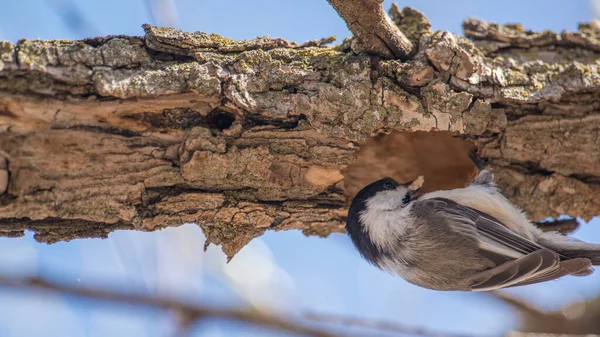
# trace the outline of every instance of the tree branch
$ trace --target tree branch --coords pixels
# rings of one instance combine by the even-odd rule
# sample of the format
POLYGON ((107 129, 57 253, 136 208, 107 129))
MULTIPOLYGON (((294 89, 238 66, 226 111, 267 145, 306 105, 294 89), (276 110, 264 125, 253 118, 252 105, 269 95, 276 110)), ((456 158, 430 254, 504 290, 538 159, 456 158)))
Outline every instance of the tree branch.
POLYGON ((570 335, 590 335, 597 336, 600 332, 600 323, 598 320, 600 313, 600 298, 599 296, 583 301, 571 303, 555 311, 543 311, 531 304, 510 295, 505 292, 494 291, 485 294, 488 296, 492 296, 513 307, 519 311, 520 315, 519 330, 523 332, 509 334, 509 336, 523 336, 540 334, 555 335, 567 334, 570 335))
POLYGON ((538 222, 536 224, 541 230, 546 231, 557 231, 565 235, 574 231, 579 227, 579 221, 575 218, 570 218, 568 219, 563 219, 550 221, 538 222))
POLYGON ((428 331, 424 329, 403 326, 398 324, 364 319, 322 314, 316 314, 308 313, 304 316, 311 320, 332 323, 347 326, 354 326, 358 327, 369 328, 397 333, 404 335, 430 337, 466 337, 469 335, 451 334, 428 331))
POLYGON ((382 6, 383 0, 327 0, 345 21, 348 27, 352 32, 356 40, 352 43, 352 49, 358 53, 367 53, 389 59, 395 58, 405 60, 409 58, 413 49, 413 44, 394 24, 387 15, 382 6))
POLYGON ((182 316, 189 323, 206 318, 223 318, 255 325, 286 332, 319 337, 334 337, 338 335, 290 321, 255 310, 234 310, 211 308, 189 304, 167 298, 153 297, 135 294, 119 293, 100 289, 73 287, 51 282, 38 278, 14 279, 0 275, 0 285, 7 287, 29 291, 34 290, 54 293, 88 299, 106 301, 113 303, 156 308, 173 312, 182 316))
MULTIPOLYGON (((431 35, 425 18, 415 10, 394 13, 400 25, 418 27, 408 35, 419 40, 418 52, 407 62, 346 53, 311 42, 305 45, 272 38, 236 41, 215 34, 193 33, 145 25, 145 37, 112 36, 78 41, 40 41, 0 42, 0 158, 0 232, 5 236, 19 236, 27 229, 36 231, 36 240, 48 242, 84 237, 104 237, 116 229, 152 230, 194 221, 204 229, 208 243, 221 244, 229 257, 266 230, 300 229, 309 236, 343 231, 346 207, 359 189, 386 174, 402 182, 425 176, 423 191, 464 187, 477 171, 468 156, 472 148, 497 178, 499 188, 513 202, 522 207, 533 221, 565 214, 586 219, 600 213, 600 176, 598 142, 600 77, 594 49, 568 38, 554 45, 536 44, 536 52, 543 52, 544 60, 532 56, 523 45, 498 48, 491 52, 484 48, 485 42, 496 43, 498 34, 479 33, 475 43, 444 31, 431 35)), ((511 33, 515 42, 532 34, 518 31, 511 33)), ((586 29, 573 35, 587 36, 586 29)))
POLYGON ((490 296, 505 303, 518 310, 522 313, 534 317, 545 316, 546 314, 545 312, 530 303, 510 295, 505 292, 501 291, 491 291, 483 294, 486 296, 490 296))

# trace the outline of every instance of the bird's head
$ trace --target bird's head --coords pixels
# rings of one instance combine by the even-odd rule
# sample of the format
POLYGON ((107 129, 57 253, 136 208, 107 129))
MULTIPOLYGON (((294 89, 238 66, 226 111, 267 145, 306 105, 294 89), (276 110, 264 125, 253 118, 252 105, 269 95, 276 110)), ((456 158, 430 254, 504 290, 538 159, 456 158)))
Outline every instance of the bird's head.
POLYGON ((414 196, 419 190, 422 184, 422 176, 413 181, 402 185, 393 179, 388 177, 374 182, 361 189, 354 198, 349 209, 346 224, 346 230, 355 245, 361 254, 368 260, 373 263, 377 264, 376 261, 381 254, 381 245, 377 241, 377 235, 375 227, 379 225, 379 221, 386 213, 407 207, 414 200, 414 196))

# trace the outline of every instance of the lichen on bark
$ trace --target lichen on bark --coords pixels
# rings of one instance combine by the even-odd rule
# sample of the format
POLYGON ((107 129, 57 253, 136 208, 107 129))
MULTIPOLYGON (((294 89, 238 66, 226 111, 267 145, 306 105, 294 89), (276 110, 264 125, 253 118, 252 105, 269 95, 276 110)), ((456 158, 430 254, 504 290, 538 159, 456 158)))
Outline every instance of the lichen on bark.
POLYGON ((36 239, 49 242, 84 237, 105 236, 114 229, 152 230, 194 221, 204 229, 209 242, 221 244, 229 257, 266 230, 302 229, 305 234, 325 236, 332 232, 342 232, 346 208, 357 188, 386 173, 407 181, 423 171, 431 189, 463 186, 476 171, 466 155, 473 145, 497 176, 501 190, 535 219, 567 214, 587 219, 600 213, 599 99, 597 27, 582 24, 580 32, 532 34, 516 26, 499 26, 469 19, 465 24, 467 39, 447 32, 431 32, 425 17, 416 10, 406 9, 391 16, 415 47, 407 61, 387 60, 337 47, 321 46, 332 39, 301 44, 266 37, 237 42, 215 34, 191 33, 146 25, 144 37, 111 36, 77 41, 22 41, 0 43, 0 233, 12 237, 28 229, 36 231, 36 239), (428 164, 436 154, 454 154, 432 166, 428 164))

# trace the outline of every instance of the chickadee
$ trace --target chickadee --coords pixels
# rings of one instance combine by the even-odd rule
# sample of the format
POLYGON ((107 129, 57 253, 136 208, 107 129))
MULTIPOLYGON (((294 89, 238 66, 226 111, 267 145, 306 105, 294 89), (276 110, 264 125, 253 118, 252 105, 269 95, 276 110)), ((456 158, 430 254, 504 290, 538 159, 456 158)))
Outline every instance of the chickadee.
POLYGON ((415 194, 421 186, 415 187, 410 184, 401 184, 390 178, 381 179, 366 186, 353 199, 348 214, 346 230, 360 254, 368 261, 383 270, 397 274, 412 284, 435 290, 484 291, 547 281, 567 275, 584 276, 593 273, 592 265, 600 265, 600 244, 591 244, 553 232, 543 232, 528 220, 525 214, 502 195, 497 189, 491 172, 484 170, 465 188, 430 192, 415 199, 415 194))

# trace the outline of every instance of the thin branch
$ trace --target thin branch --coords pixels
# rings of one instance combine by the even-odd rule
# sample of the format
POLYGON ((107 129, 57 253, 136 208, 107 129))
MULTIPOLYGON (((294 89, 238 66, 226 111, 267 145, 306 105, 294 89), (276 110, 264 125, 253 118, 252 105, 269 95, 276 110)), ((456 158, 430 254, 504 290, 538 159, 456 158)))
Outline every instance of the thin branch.
POLYGON ((335 41, 336 40, 336 36, 328 36, 330 37, 326 37, 319 40, 311 40, 304 43, 300 45, 300 48, 315 47, 322 47, 335 41))
POLYGON ((354 52, 364 52, 380 56, 384 58, 391 59, 396 58, 404 60, 409 58, 413 50, 413 44, 399 29, 391 20, 383 9, 382 4, 383 0, 327 0, 345 21, 348 27, 356 38, 351 45, 354 52))
POLYGON ((484 293, 484 295, 493 297, 497 300, 499 300, 511 306, 525 314, 533 316, 546 316, 547 314, 532 304, 520 299, 510 295, 505 292, 497 291, 489 291, 491 292, 484 293))
POLYGON ((58 293, 65 295, 137 306, 153 307, 178 313, 182 315, 191 322, 206 318, 223 318, 266 327, 286 332, 318 337, 335 337, 340 335, 334 334, 288 321, 282 318, 266 314, 255 310, 223 309, 211 308, 188 304, 170 299, 164 298, 114 292, 99 289, 85 288, 76 288, 47 281, 40 278, 30 278, 18 279, 0 276, 0 285, 13 288, 18 288, 26 290, 37 290, 58 293))
POLYGON ((466 337, 469 335, 441 333, 430 331, 419 328, 405 326, 394 323, 378 321, 372 320, 323 314, 307 313, 306 312, 305 317, 312 320, 316 321, 332 323, 367 328, 382 330, 408 335, 430 337, 466 337))
POLYGON ((551 231, 557 231, 565 235, 574 231, 579 227, 579 223, 576 218, 568 218, 570 219, 565 219, 543 222, 537 222, 536 224, 541 230, 546 232, 551 231))

